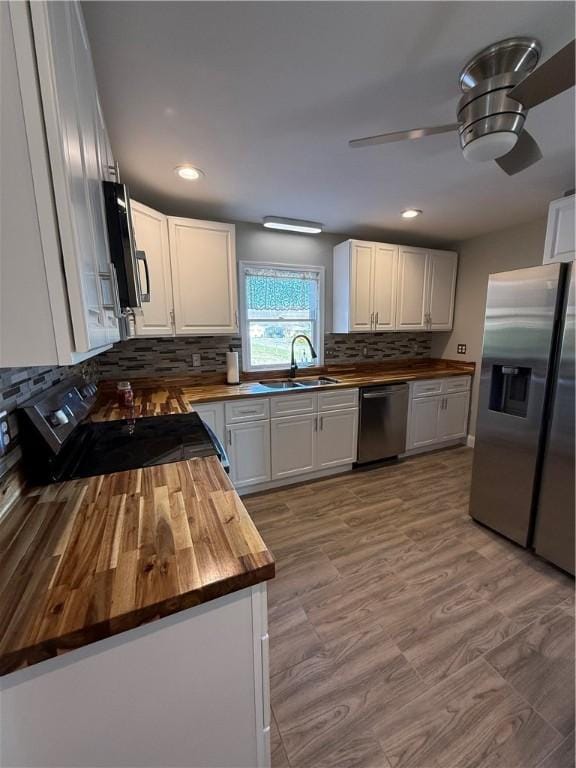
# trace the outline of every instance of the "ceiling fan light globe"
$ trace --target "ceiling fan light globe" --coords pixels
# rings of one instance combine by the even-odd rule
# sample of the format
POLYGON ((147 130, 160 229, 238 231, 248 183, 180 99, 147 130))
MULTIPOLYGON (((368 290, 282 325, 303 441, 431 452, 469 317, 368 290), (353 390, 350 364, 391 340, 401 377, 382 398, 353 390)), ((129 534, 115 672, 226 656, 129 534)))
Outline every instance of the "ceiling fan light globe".
POLYGON ((518 141, 518 137, 517 133, 510 131, 501 131, 496 133, 482 135, 467 144, 463 149, 463 154, 466 160, 473 162, 485 162, 494 160, 506 154, 512 150, 518 141))

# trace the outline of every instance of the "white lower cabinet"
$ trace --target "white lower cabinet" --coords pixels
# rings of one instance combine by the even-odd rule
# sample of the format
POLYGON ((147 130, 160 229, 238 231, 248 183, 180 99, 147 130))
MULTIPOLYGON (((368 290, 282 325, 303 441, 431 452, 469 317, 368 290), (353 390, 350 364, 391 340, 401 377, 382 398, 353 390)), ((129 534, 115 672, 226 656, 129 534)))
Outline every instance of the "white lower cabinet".
POLYGON ((317 414, 306 414, 304 415, 275 418, 271 420, 271 439, 272 479, 275 480, 312 471, 316 468, 316 433, 318 418, 317 414))
POLYGON ((319 414, 319 426, 317 434, 316 468, 324 469, 343 464, 350 464, 356 461, 357 451, 358 409, 348 409, 339 411, 332 411, 319 414))
POLYGON ((0 678, 0 706, 2 713, 2 767, 43 768, 50 766, 124 768, 132 766, 192 766, 206 768, 270 768, 270 709, 266 583, 260 583, 112 637, 47 660, 31 668, 18 670, 0 678))
POLYGON ((414 451, 436 446, 440 444, 465 438, 467 434, 471 380, 468 375, 454 378, 415 382, 410 385, 410 401, 408 423, 407 451, 414 451))
POLYGON ((441 398, 436 396, 434 397, 426 397, 414 399, 411 405, 411 415, 412 419, 411 432, 409 439, 408 449, 421 448, 438 442, 438 423, 441 398))
POLYGON ((448 440, 460 438, 466 436, 467 430, 470 392, 462 392, 448 395, 442 399, 439 413, 438 428, 438 437, 442 440, 448 440))
POLYGON ((259 484, 269 481, 271 476, 270 429, 270 421, 266 419, 261 421, 253 421, 227 426, 227 443, 226 448, 230 462, 230 476, 233 483, 236 488, 259 484))
POLYGON ((220 441, 224 444, 225 440, 225 432, 224 403, 210 403, 194 405, 194 410, 216 435, 220 441))
POLYGON ((191 406, 222 441, 228 455, 230 466, 230 477, 235 487, 239 489, 287 481, 315 472, 320 472, 353 464, 357 457, 358 408, 358 388, 319 393, 306 391, 267 398, 256 397, 224 402, 206 402, 191 406))

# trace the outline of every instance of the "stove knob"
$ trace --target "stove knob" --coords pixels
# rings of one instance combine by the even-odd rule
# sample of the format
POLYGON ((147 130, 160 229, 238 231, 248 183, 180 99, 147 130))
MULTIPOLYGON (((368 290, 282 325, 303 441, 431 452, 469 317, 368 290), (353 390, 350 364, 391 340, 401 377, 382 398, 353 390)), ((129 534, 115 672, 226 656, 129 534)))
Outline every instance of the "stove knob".
POLYGON ((48 417, 49 422, 53 427, 57 427, 65 425, 69 423, 69 419, 65 412, 61 409, 52 412, 48 417))

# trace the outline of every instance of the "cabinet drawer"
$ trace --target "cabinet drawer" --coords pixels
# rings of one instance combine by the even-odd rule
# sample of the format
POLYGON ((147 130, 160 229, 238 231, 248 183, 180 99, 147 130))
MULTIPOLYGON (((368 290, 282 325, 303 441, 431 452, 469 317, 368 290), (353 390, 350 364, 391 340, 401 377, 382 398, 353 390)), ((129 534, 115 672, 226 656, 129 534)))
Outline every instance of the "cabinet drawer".
POLYGON ((306 392, 292 395, 282 395, 271 398, 270 409, 272 417, 315 413, 317 409, 317 397, 316 393, 304 393, 306 392))
POLYGON ((348 390, 343 390, 328 392, 322 392, 318 394, 318 412, 336 410, 358 407, 358 389, 352 389, 348 390))
POLYGON ((448 394, 458 392, 466 391, 470 389, 471 378, 468 376, 462 376, 460 377, 455 377, 443 380, 443 385, 442 394, 448 394))
POLYGON ((435 379, 433 380, 428 380, 418 381, 413 384, 412 393, 412 398, 438 395, 442 393, 443 379, 435 379))
POLYGON ((225 417, 227 425, 269 418, 270 412, 270 402, 268 398, 255 398, 238 401, 228 402, 225 406, 225 417))

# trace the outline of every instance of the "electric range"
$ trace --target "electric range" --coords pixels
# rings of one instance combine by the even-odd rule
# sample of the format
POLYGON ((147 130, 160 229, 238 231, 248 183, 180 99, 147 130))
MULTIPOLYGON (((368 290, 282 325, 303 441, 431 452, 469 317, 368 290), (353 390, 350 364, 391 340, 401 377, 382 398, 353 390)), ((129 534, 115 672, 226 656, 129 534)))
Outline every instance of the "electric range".
POLYGON ((224 468, 229 471, 228 459, 220 441, 196 413, 172 414, 92 423, 88 417, 96 399, 96 387, 78 382, 67 383, 50 389, 24 404, 19 410, 20 432, 25 470, 30 482, 44 483, 111 473, 209 456, 218 456, 224 468))

